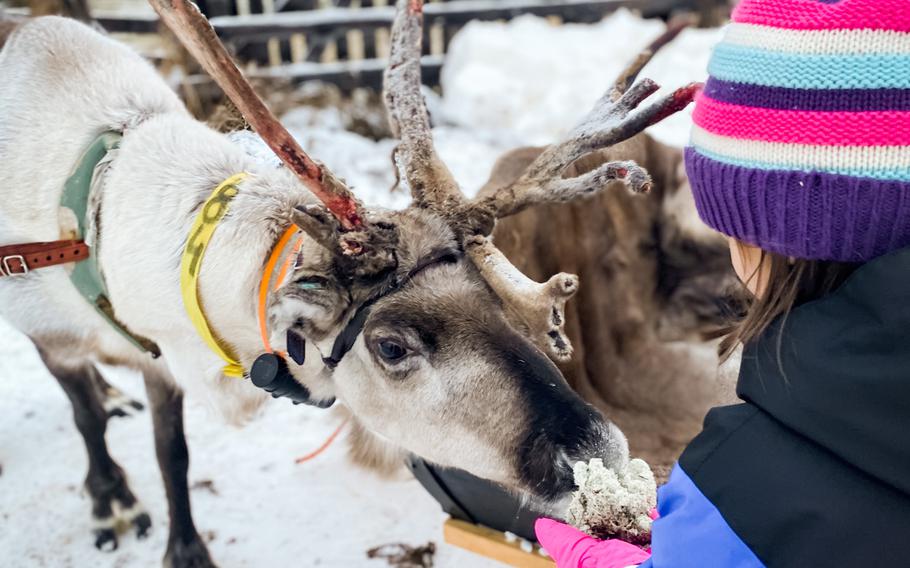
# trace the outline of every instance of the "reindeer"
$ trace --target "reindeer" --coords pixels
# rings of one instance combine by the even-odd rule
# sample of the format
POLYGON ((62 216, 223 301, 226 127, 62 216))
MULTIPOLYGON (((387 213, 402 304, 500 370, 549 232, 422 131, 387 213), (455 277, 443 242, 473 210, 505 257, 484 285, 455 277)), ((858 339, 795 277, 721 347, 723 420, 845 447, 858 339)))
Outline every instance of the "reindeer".
MULTIPOLYGON (((699 430, 709 407, 731 403, 735 374, 718 371, 717 343, 709 338, 727 322, 737 306, 728 303, 739 282, 730 267, 727 241, 700 222, 684 170, 682 149, 664 145, 643 132, 631 139, 587 155, 572 165, 566 175, 577 176, 618 158, 631 159, 645 167, 653 179, 653 189, 645 198, 622 191, 602 191, 590 199, 533 208, 499 222, 493 234, 497 245, 522 272, 537 280, 559 269, 584 275, 583 285, 566 310, 566 332, 576 350, 572 359, 558 365, 573 389, 617 424, 627 437, 633 454, 646 460, 662 480, 685 446, 699 430), (551 233, 554 226, 561 227, 557 237, 551 233)), ((504 155, 497 162, 481 196, 516 180, 544 148, 519 148, 504 155)))
POLYGON ((170 523, 165 566, 213 566, 191 516, 186 476, 189 462, 182 421, 183 392, 210 398, 229 420, 243 422, 272 394, 324 407, 339 399, 355 418, 359 432, 386 447, 404 449, 443 466, 459 467, 507 486, 558 515, 572 489, 572 463, 598 456, 615 469, 628 463, 628 443, 620 430, 572 391, 554 363, 570 358, 563 306, 579 285, 576 277, 561 272, 540 285, 523 276, 488 238, 498 219, 540 204, 564 202, 622 185, 643 193, 652 181, 633 161, 611 161, 575 178, 563 178, 563 171, 583 155, 626 139, 690 103, 698 85, 689 85, 643 109, 635 110, 658 87, 648 79, 632 84, 648 55, 636 61, 568 139, 545 150, 516 181, 476 200, 466 199, 434 150, 420 84, 422 1, 399 0, 384 91, 391 121, 401 140, 394 159, 414 204, 401 212, 364 207, 332 172, 306 155, 245 81, 203 16, 188 0, 152 0, 157 11, 287 166, 279 169, 256 163, 226 137, 194 120, 149 64, 129 49, 73 21, 52 17, 35 19, 18 27, 0 54, 0 167, 8 176, 0 192, 0 243, 46 242, 84 238, 96 256, 115 322, 161 355, 152 359, 110 326, 69 281, 70 263, 41 268, 40 256, 13 254, 19 245, 3 245, 0 313, 33 340, 46 366, 68 394, 90 458, 86 486, 93 502, 96 546, 117 547, 115 525, 127 521, 141 537, 151 523, 103 442, 106 417, 95 387, 96 361, 130 367, 143 374, 154 424, 156 451, 168 498, 170 523), (120 132, 121 140, 94 179, 84 236, 71 211, 61 206, 61 188, 87 145, 103 131, 120 132), (200 243, 205 226, 213 229, 204 248, 200 243))

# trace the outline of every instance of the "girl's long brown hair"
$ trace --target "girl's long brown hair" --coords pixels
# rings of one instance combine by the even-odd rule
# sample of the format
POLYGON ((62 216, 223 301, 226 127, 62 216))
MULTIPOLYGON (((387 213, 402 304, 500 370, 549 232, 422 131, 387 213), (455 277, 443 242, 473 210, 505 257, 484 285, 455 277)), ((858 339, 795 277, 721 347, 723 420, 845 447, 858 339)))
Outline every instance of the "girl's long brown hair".
POLYGON ((762 279, 766 271, 768 275, 767 283, 759 296, 754 296, 743 287, 741 294, 742 315, 725 330, 725 335, 720 345, 721 360, 727 360, 740 344, 747 344, 761 336, 778 317, 786 318, 790 311, 798 305, 824 297, 838 288, 858 268, 858 264, 824 261, 793 259, 774 253, 763 251, 758 269, 749 279, 762 279))

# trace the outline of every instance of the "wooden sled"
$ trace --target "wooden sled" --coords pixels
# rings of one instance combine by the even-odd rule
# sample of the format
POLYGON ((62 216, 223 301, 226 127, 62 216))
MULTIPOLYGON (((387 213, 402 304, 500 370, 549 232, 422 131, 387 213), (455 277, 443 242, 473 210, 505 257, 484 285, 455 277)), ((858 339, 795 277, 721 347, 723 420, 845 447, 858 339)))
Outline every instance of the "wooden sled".
POLYGON ((553 560, 546 556, 541 555, 539 545, 533 544, 532 552, 527 552, 521 545, 517 538, 508 539, 505 533, 479 525, 473 524, 450 517, 444 524, 443 530, 445 542, 483 556, 503 563, 507 565, 525 568, 554 568, 555 564, 553 560))

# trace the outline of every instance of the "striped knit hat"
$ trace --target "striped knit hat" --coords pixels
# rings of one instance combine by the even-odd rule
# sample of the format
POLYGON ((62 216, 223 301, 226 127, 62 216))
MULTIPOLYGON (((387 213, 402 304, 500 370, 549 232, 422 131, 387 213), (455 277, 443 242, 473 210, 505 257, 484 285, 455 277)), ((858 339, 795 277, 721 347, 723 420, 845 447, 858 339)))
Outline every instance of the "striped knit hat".
POLYGON ((710 77, 696 105, 691 145, 686 151, 686 164, 701 219, 715 230, 768 251, 804 259, 863 262, 910 244, 910 0, 741 0, 723 40, 716 48, 708 68, 710 77))

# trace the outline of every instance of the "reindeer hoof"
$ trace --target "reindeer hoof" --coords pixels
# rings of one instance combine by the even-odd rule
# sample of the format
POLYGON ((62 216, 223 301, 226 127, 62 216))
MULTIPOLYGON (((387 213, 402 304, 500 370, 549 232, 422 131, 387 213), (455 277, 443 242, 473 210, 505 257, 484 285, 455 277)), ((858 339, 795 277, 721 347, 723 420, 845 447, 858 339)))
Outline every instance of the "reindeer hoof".
POLYGON ((138 539, 145 539, 151 532, 152 520, 125 485, 119 490, 128 493, 120 496, 132 504, 125 507, 119 498, 93 498, 96 509, 100 507, 108 510, 106 515, 98 516, 93 513, 95 545, 97 549, 106 552, 115 551, 118 547, 118 535, 123 535, 127 530, 132 530, 138 539))
POLYGON ((189 542, 182 542, 179 540, 174 540, 169 543, 168 549, 163 562, 164 568, 217 568, 217 565, 212 561, 208 551, 201 539, 198 536, 189 542))
POLYGON ((133 519, 131 523, 135 531, 136 537, 141 540, 147 538, 151 532, 152 522, 148 513, 142 512, 133 519))
POLYGON ((95 547, 102 552, 114 552, 118 547, 118 542, 116 532, 113 528, 101 528, 93 531, 95 538, 95 547))

